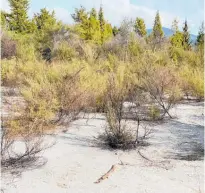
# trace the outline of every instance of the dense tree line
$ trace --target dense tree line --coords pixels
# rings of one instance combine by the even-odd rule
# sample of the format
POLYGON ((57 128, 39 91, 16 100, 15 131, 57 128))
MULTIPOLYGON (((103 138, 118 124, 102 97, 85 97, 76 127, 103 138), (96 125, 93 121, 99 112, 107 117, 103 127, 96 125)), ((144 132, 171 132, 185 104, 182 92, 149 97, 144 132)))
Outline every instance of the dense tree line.
MULTIPOLYGON (((33 18, 29 20, 28 14, 29 0, 9 0, 10 5, 11 9, 11 13, 6 13, 5 11, 1 11, 1 18, 2 26, 6 28, 7 30, 25 34, 26 33, 31 33, 38 32, 40 37, 44 32, 50 31, 55 26, 63 27, 63 24, 55 18, 55 12, 50 12, 45 8, 41 9, 39 13, 34 14, 33 18)), ((115 26, 112 26, 109 22, 105 20, 104 15, 103 7, 101 6, 98 12, 94 7, 88 12, 82 5, 80 8, 76 8, 74 14, 73 12, 72 17, 75 23, 74 27, 75 31, 79 34, 81 38, 98 44, 102 44, 114 35, 114 37, 118 33, 120 29, 115 26)), ((159 11, 157 11, 156 16, 154 21, 153 30, 151 34, 147 36, 146 26, 144 20, 141 18, 137 17, 134 26, 134 31, 141 37, 150 37, 147 39, 155 40, 155 42, 159 42, 163 39, 164 35, 162 28, 159 11)), ((174 32, 170 39, 171 44, 175 47, 182 48, 185 50, 190 50, 192 46, 191 43, 188 24, 186 20, 185 20, 182 33, 178 28, 178 22, 174 19, 172 27, 174 32)), ((197 39, 196 45, 199 47, 203 47, 204 41, 204 28, 202 23, 197 39)))

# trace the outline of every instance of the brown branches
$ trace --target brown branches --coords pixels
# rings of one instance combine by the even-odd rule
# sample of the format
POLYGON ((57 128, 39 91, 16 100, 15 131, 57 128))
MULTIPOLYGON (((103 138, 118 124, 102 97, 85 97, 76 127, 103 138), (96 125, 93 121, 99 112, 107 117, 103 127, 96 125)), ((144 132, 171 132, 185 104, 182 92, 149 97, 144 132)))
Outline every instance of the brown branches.
POLYGON ((108 172, 107 172, 102 176, 95 182, 93 182, 97 184, 104 180, 108 178, 111 174, 112 173, 116 170, 118 164, 114 164, 116 165, 112 165, 108 172))

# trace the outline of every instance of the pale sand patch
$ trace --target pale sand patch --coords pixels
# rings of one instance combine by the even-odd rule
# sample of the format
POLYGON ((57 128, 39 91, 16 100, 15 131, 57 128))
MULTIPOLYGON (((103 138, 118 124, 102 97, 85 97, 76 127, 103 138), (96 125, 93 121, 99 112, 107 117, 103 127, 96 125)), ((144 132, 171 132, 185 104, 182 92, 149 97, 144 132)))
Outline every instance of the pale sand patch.
POLYGON ((47 140, 56 140, 56 145, 44 152, 44 159, 47 159, 47 164, 37 169, 27 170, 22 172, 21 176, 12 178, 11 175, 2 174, 2 187, 5 193, 199 193, 204 191, 203 185, 204 181, 204 169, 203 156, 196 151, 203 147, 204 140, 203 109, 203 103, 193 103, 191 104, 181 104, 172 110, 172 114, 176 115, 177 119, 165 121, 159 125, 154 125, 152 135, 148 141, 150 145, 141 149, 141 153, 153 162, 145 160, 139 155, 138 150, 125 151, 104 149, 97 146, 94 140, 93 136, 97 137, 98 133, 102 132, 105 125, 105 120, 103 116, 99 115, 87 121, 86 119, 80 119, 72 123, 70 127, 65 131, 53 135, 47 136, 47 140), (120 163, 120 159, 126 165, 120 165, 116 169, 109 177, 98 184, 93 183, 110 169, 112 165, 120 163), (197 159, 194 161, 180 160, 188 157, 197 159))

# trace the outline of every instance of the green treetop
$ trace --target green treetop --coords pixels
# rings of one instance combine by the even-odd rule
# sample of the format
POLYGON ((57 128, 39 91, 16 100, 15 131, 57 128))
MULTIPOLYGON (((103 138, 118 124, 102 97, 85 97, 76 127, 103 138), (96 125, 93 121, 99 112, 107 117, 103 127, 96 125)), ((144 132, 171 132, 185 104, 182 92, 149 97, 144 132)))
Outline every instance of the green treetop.
POLYGON ((34 15, 34 19, 33 19, 36 25, 38 30, 45 30, 50 28, 56 24, 57 22, 56 18, 55 17, 55 13, 53 10, 51 13, 45 8, 44 8, 40 10, 40 13, 34 15))
POLYGON ((112 29, 113 35, 116 36, 119 32, 119 30, 115 25, 112 29))
POLYGON ((187 21, 186 19, 184 24, 183 31, 183 39, 182 43, 184 50, 190 50, 191 49, 190 36, 188 26, 187 21))
POLYGON ((97 19, 97 12, 95 8, 92 8, 90 12, 90 17, 92 17, 96 19, 97 19))
POLYGON ((142 18, 138 18, 137 16, 136 20, 135 27, 134 25, 136 33, 140 36, 142 37, 146 36, 147 33, 145 23, 143 19, 142 18))
POLYGON ((101 39, 102 44, 104 41, 105 26, 104 14, 102 6, 101 6, 98 14, 98 18, 100 23, 101 39))
POLYGON ((183 37, 183 33, 179 31, 178 26, 178 21, 175 19, 172 24, 172 28, 173 34, 170 38, 170 41, 173 47, 182 48, 183 37))
POLYGON ((106 22, 104 18, 104 14, 102 6, 101 6, 98 14, 98 18, 100 23, 101 39, 101 43, 104 43, 105 39, 106 41, 111 35, 112 37, 112 26, 106 22))
POLYGON ((156 39, 160 39, 164 36, 164 32, 163 32, 160 18, 159 11, 157 11, 154 23, 153 32, 152 33, 154 38, 156 39))
POLYGON ((197 38, 197 43, 196 41, 197 46, 204 46, 204 23, 203 21, 199 30, 197 38))
POLYGON ((86 21, 87 19, 88 21, 88 13, 87 13, 85 8, 82 6, 78 9, 78 8, 75 9, 75 13, 73 14, 71 14, 71 15, 73 19, 76 23, 81 23, 86 21))
POLYGON ((100 27, 100 23, 98 19, 97 18, 97 13, 95 9, 93 7, 90 12, 89 23, 89 29, 88 27, 85 39, 90 40, 96 43, 100 43, 101 36, 100 27))
POLYGON ((10 14, 6 13, 6 12, 1 10, 1 26, 3 27, 7 27, 7 26, 9 22, 9 20, 10 14))
POLYGON ((179 31, 178 24, 178 20, 176 19, 174 19, 172 23, 172 27, 171 28, 174 34, 175 33, 178 31, 179 31))
POLYGON ((21 32, 26 32, 31 30, 29 29, 31 26, 30 22, 28 18, 27 12, 29 7, 29 0, 9 0, 10 5, 11 9, 10 20, 9 24, 10 28, 12 31, 21 32))

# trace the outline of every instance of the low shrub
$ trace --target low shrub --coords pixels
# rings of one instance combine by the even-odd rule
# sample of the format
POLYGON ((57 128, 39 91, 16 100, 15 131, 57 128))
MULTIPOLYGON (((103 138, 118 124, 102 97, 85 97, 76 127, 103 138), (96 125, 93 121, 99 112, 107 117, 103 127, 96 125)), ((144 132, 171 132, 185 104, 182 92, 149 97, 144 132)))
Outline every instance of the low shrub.
POLYGON ((17 43, 16 41, 11 39, 10 37, 5 34, 1 37, 1 59, 11 59, 11 58, 16 56, 17 54, 17 43))
POLYGON ((179 88, 178 89, 179 82, 178 78, 176 76, 173 71, 168 68, 164 67, 155 67, 157 68, 150 69, 147 72, 147 76, 145 76, 143 81, 142 82, 141 89, 148 93, 153 101, 153 103, 157 103, 163 110, 163 114, 159 116, 162 118, 167 114, 171 119, 172 117, 169 112, 169 111, 181 98, 181 92, 179 88))
POLYGON ((151 119, 155 120, 160 118, 160 110, 157 106, 153 105, 149 108, 149 115, 151 118, 151 119))
POLYGON ((74 49, 69 46, 67 42, 61 42, 58 46, 54 51, 53 56, 54 60, 62 60, 69 61, 76 56, 76 53, 74 49))

